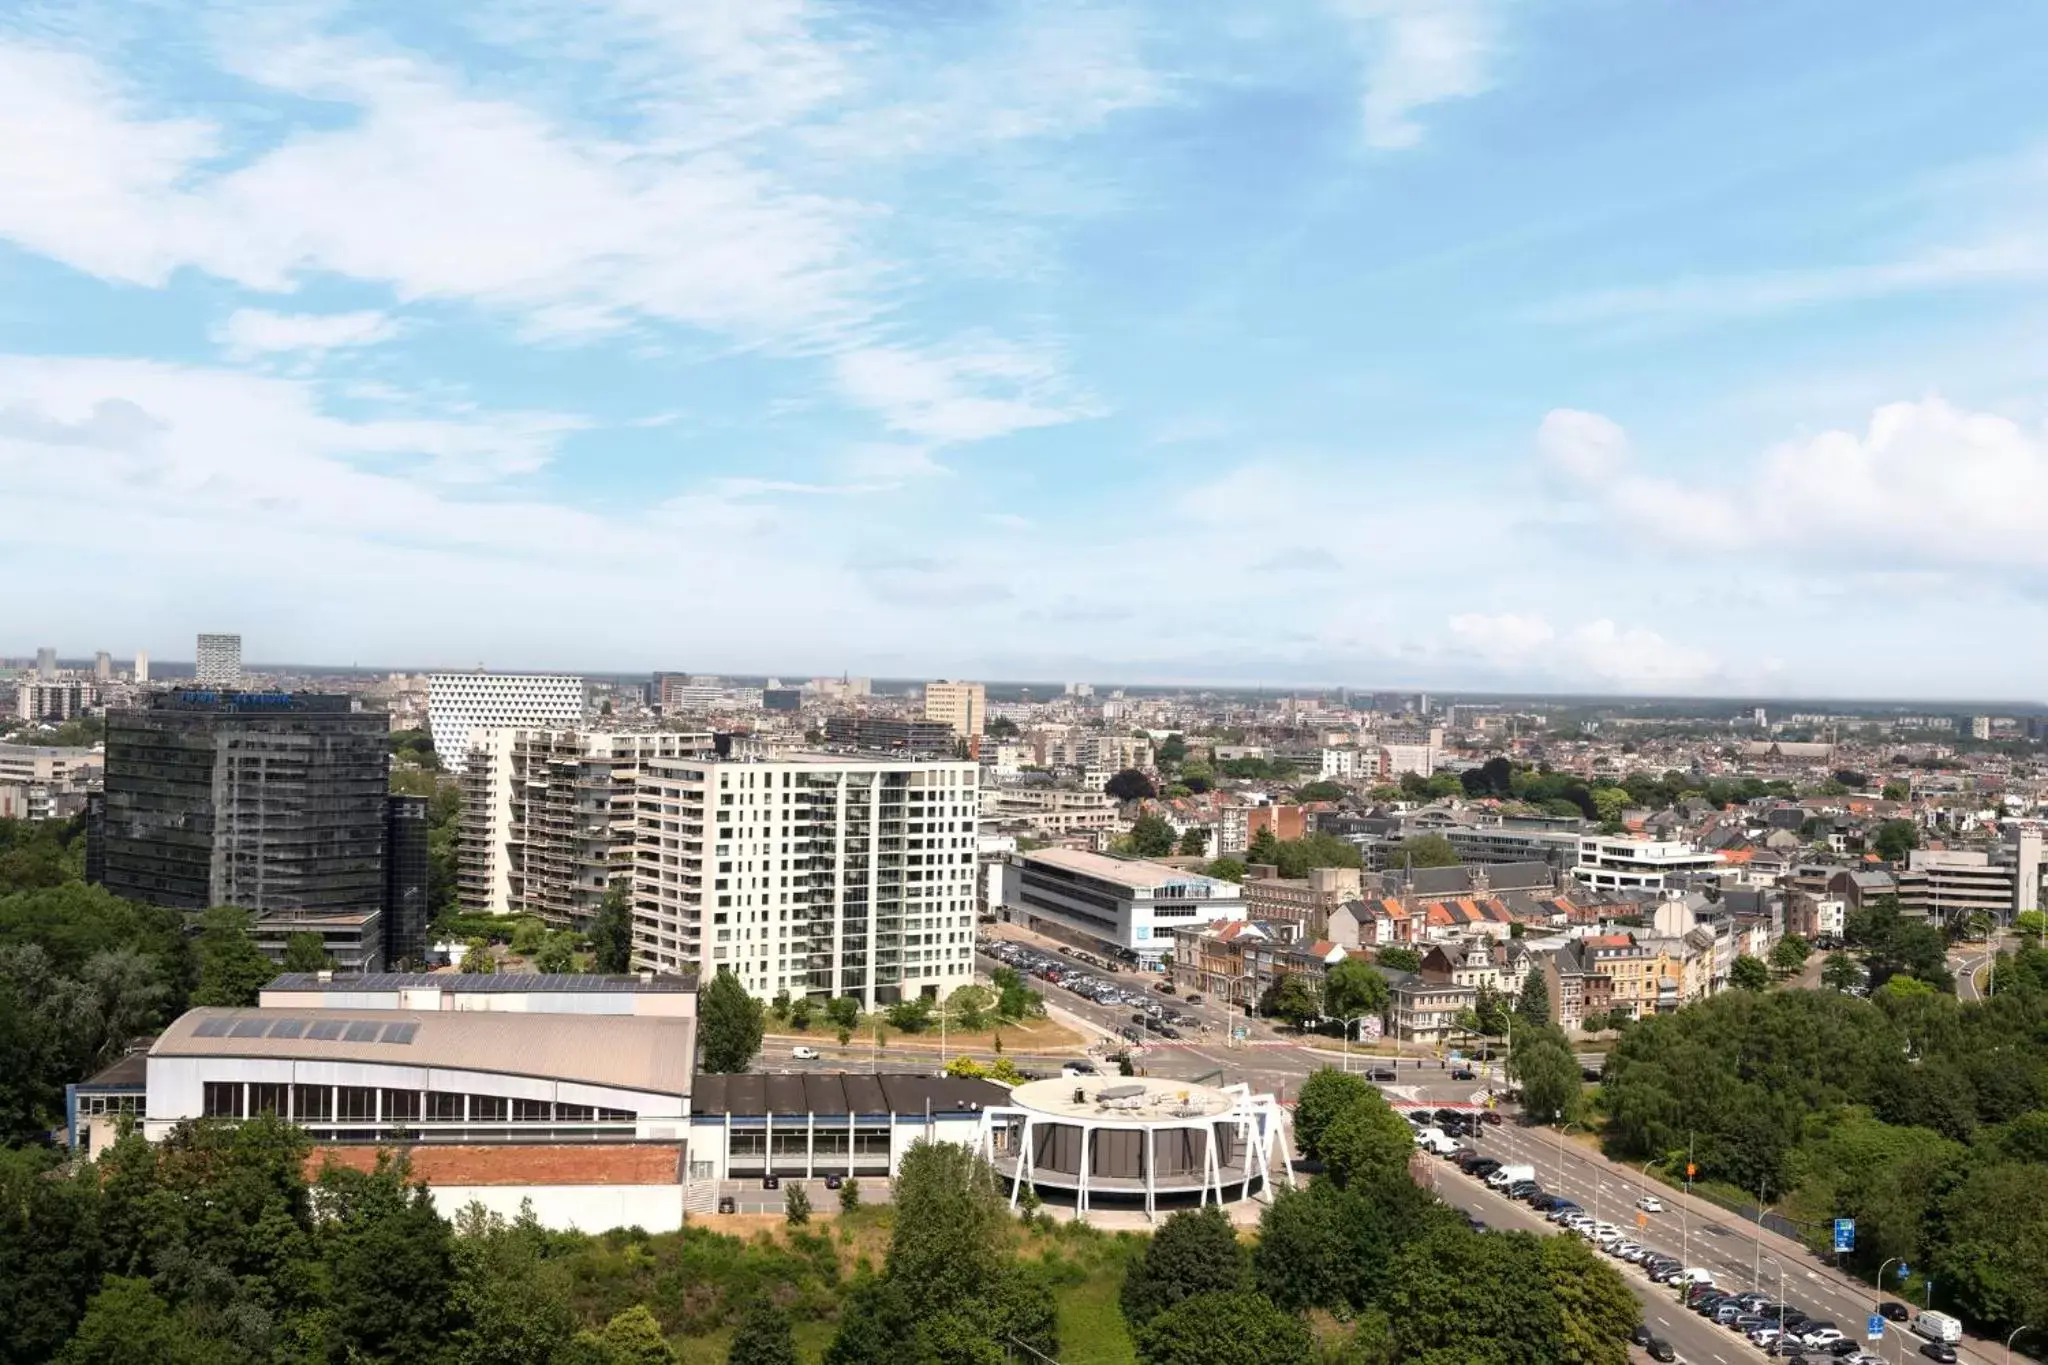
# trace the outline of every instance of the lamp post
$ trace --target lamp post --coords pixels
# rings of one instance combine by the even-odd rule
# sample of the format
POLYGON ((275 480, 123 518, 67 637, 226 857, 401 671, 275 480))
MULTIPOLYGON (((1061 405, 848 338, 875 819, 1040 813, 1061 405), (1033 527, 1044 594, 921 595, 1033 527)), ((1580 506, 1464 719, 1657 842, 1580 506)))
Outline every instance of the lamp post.
POLYGON ((1758 1212, 1756 1222, 1756 1229, 1753 1239, 1754 1248, 1752 1281, 1753 1285, 1759 1281, 1761 1252, 1760 1234, 1764 1217, 1769 1209, 1765 1201, 1766 1179, 1760 1179, 1758 1212))
POLYGON ((1779 1338, 1783 1336, 1786 1306, 1784 1290, 1784 1265, 1775 1257, 1763 1257, 1762 1260, 1768 1260, 1778 1267, 1778 1292, 1776 1296, 1776 1302, 1778 1309, 1779 1338))
POLYGON ((1332 1017, 1332 1021, 1340 1023, 1343 1027, 1343 1055, 1342 1070, 1349 1075, 1349 1047, 1354 1026, 1365 1019, 1374 1016, 1369 1013, 1346 1018, 1332 1017))
POLYGON ((2005 1365, 2010 1365, 2012 1357, 2012 1344, 2019 1334, 2032 1329, 2031 1325, 2022 1325, 2009 1336, 2005 1345, 2005 1365))
MULTIPOLYGON (((1564 1185, 1564 1156, 1563 1151, 1565 1134, 1568 1129, 1581 1126, 1574 1121, 1562 1124, 1558 1130, 1557 1153, 1557 1172, 1558 1185, 1561 1190, 1564 1185)), ((1597 1175, 1596 1178, 1596 1194, 1595 1198, 1597 1222, 1597 1175)))

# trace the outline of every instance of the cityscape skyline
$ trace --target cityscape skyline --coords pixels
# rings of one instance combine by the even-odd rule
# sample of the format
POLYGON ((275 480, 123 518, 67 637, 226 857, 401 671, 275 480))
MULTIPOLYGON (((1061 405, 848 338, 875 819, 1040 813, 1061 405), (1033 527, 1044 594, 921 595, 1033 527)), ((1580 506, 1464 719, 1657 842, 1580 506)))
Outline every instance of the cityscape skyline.
POLYGON ((11 630, 73 641, 82 600, 98 633, 153 651, 228 622, 274 657, 737 666, 940 676, 1068 675, 1721 695, 2034 696, 2048 660, 2038 509, 2048 503, 2039 334, 2048 132, 2034 68, 2048 13, 2015 3, 1861 16, 1846 26, 1826 7, 1693 14, 1468 0, 990 6, 938 23, 928 8, 763 0, 686 22, 659 5, 470 5, 457 23, 374 0, 266 23, 231 5, 38 7, 0 18, 0 288, 0 466, 10 491, 9 557, 68 569, 67 591, 12 603, 11 630), (1989 653, 1904 643, 1998 639, 1989 653))

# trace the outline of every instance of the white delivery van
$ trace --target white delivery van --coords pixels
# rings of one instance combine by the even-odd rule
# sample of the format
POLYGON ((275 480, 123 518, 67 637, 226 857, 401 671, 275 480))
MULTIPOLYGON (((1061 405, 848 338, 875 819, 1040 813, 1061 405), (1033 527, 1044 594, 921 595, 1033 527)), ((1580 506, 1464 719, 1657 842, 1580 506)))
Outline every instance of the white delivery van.
POLYGON ((1446 1155, 1460 1149, 1459 1144, 1439 1128, 1432 1126, 1417 1130, 1414 1137, 1417 1145, 1437 1155, 1446 1155))
POLYGON ((1931 1340, 1953 1345, 1961 1342, 1962 1330, 1959 1320, 1949 1315, 1935 1311, 1922 1311, 1912 1320, 1915 1332, 1931 1340))
POLYGON ((1535 1179, 1535 1168, 1529 1164, 1512 1164, 1503 1166, 1487 1177, 1487 1183, 1497 1189, 1503 1189, 1518 1181, 1535 1179))

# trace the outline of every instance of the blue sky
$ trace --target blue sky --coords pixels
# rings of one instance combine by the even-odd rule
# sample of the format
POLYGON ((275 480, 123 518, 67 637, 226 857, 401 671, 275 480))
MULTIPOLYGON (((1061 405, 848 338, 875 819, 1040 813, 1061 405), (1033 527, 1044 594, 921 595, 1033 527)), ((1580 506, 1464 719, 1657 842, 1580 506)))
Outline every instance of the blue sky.
POLYGON ((2048 653, 2048 330, 2048 11, 2039 6, 1482 1, 510 0, 500 4, 29 3, 0 10, 0 560, 9 576, 0 649, 188 656, 193 631, 239 628, 252 658, 377 663, 1801 694, 2039 697, 2048 653))

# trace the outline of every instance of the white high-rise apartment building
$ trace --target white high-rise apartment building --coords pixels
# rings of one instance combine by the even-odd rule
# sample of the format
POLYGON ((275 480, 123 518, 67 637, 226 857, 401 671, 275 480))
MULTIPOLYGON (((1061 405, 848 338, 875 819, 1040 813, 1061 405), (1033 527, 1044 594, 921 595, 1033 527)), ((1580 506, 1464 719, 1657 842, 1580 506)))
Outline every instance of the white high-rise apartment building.
POLYGON ((242 680, 242 640, 238 634, 201 634, 197 636, 195 677, 198 684, 210 686, 238 686, 242 680))
POLYGON ((697 971, 705 979, 726 967, 756 996, 856 997, 867 1009, 923 994, 942 995, 973 979, 978 765, 959 761, 795 755, 766 759, 652 760, 640 770, 634 885, 635 964, 662 971, 697 971))
POLYGON ((148 683, 150 679, 149 657, 147 652, 137 650, 135 657, 133 673, 135 683, 148 683))
POLYGON ((431 673, 428 690, 428 722, 433 743, 444 769, 456 773, 464 772, 473 732, 502 728, 580 728, 585 718, 586 700, 584 680, 578 675, 470 673, 431 673))
POLYGON ((36 676, 38 680, 47 682, 55 680, 57 675, 57 656, 54 648, 45 646, 38 649, 37 654, 36 676))
POLYGON ((630 879, 636 824, 636 778, 645 761, 710 752, 714 739, 709 732, 665 731, 625 732, 503 728, 472 732, 463 784, 464 805, 457 831, 457 890, 464 912, 537 916, 553 927, 587 929, 612 883, 630 879))
POLYGON ((938 681, 926 684, 924 693, 925 719, 947 723, 958 737, 971 738, 982 734, 986 718, 986 687, 980 683, 938 681))

